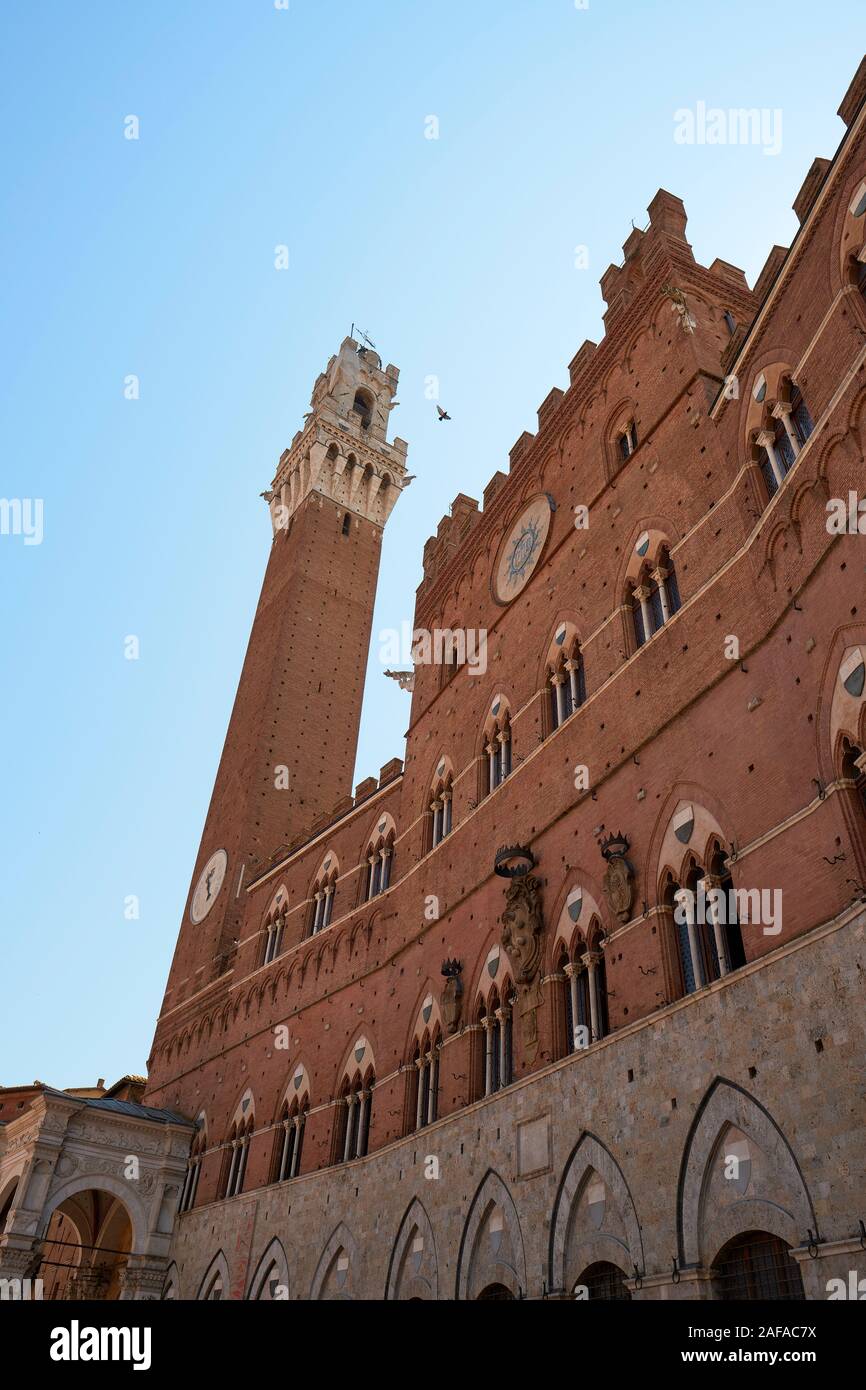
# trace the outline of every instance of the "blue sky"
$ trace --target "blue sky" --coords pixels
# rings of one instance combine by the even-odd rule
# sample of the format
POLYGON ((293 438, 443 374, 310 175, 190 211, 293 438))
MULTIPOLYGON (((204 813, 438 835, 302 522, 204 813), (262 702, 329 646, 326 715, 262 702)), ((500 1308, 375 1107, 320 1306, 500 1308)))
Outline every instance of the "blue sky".
MULTIPOLYGON (((755 278, 773 243, 789 244, 797 225, 790 207, 814 155, 832 155, 843 132, 835 111, 864 51, 860 2, 695 4, 594 0, 582 11, 570 0, 292 0, 287 12, 267 0, 150 0, 140 3, 5 0, 0 27, 4 303, 1 497, 44 500, 43 543, 0 534, 0 614, 3 666, 0 1084, 43 1080, 66 1087, 144 1069, 268 551, 270 529, 261 493, 306 410, 313 381, 355 321, 402 371, 393 431, 409 441, 413 483, 387 529, 373 634, 411 618, 423 543, 458 492, 479 496, 551 388, 567 385, 567 364, 584 339, 602 335, 599 279, 660 185, 684 198, 697 259, 725 258, 755 278), (781 109, 783 149, 676 144, 673 112, 697 105, 781 109), (453 422, 439 427, 424 385, 435 374, 453 422), (140 400, 124 399, 124 378, 140 377, 140 400), (274 269, 274 247, 289 246, 289 270, 274 269), (139 117, 140 139, 124 139, 126 116, 139 117), (126 637, 139 638, 139 660, 124 659, 126 637), (128 896, 141 900, 138 921, 123 915, 128 896), (424 139, 429 115, 440 120, 439 140, 424 139), (577 245, 588 247, 589 269, 574 268, 577 245)), ((384 678, 373 643, 356 781, 401 752, 410 699, 384 678)))

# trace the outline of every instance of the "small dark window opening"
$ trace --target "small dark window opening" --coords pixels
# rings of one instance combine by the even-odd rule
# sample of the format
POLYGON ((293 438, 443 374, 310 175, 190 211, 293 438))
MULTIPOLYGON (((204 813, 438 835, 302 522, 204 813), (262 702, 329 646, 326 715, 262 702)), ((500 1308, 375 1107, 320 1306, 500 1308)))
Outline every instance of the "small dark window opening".
POLYGON ((347 512, 344 516, 342 524, 342 534, 344 537, 348 537, 350 533, 351 520, 350 516, 347 512))
POLYGON ((732 336, 735 331, 737 326, 736 319, 730 310, 724 310, 724 319, 729 332, 732 336))
POLYGON ((353 404, 353 412, 360 416, 360 421, 362 428, 367 429, 371 425, 373 403, 369 394, 361 390, 356 392, 353 404))

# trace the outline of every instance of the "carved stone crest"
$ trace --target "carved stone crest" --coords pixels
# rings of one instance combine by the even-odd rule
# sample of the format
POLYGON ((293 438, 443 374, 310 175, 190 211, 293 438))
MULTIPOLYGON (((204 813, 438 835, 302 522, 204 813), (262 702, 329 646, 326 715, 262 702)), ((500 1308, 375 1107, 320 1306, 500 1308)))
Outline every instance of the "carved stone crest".
POLYGON ((523 1049, 528 1061, 534 1061, 538 1045, 537 1011, 542 1002, 539 975, 542 963, 544 926, 541 899, 541 881, 529 874, 511 880, 506 895, 506 906, 501 917, 502 928, 501 942, 510 962, 517 992, 516 1002, 520 1018, 523 1049))
POLYGON ((443 1023, 448 1036, 453 1035, 459 1028, 462 1005, 463 987, 461 977, 463 966, 459 960, 447 960, 442 965, 441 972, 446 981, 440 996, 440 1005, 443 1023))
POLYGON ((611 910, 620 922, 626 923, 630 920, 634 896, 634 867, 626 857, 630 844, 628 838, 620 833, 609 837, 600 844, 601 852, 608 865, 603 882, 603 889, 611 910))

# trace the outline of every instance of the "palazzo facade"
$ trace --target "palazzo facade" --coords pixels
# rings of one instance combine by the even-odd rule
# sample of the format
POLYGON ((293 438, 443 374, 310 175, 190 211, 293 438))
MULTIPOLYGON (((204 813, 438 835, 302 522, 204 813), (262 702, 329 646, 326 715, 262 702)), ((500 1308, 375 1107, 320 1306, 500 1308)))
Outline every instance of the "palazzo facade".
POLYGON ((863 986, 866 956, 866 502, 866 142, 866 59, 839 108, 846 132, 833 160, 815 159, 794 204, 800 227, 790 248, 774 247, 753 289, 733 264, 694 260, 682 201, 662 189, 603 277, 605 336, 578 349, 565 390, 554 388, 478 501, 460 493, 424 548, 412 670, 395 673, 412 694, 404 756, 351 787, 383 529, 409 480, 406 444, 387 440, 398 370, 348 338, 315 383, 310 410, 265 495, 273 527, 267 570, 156 1032, 144 1101, 153 1113, 196 1123, 164 1267, 164 1298, 613 1299, 827 1298, 853 1272, 866 1278, 863 986))

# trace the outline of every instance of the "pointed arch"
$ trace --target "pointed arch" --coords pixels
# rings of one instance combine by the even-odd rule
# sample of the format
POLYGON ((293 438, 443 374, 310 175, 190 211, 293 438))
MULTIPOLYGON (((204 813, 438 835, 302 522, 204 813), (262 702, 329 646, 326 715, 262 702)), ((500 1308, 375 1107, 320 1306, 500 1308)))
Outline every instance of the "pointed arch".
POLYGON ((525 1249, 517 1210, 507 1186, 498 1174, 490 1169, 477 1189, 462 1233, 457 1261, 456 1298, 462 1300, 474 1298, 489 1284, 502 1284, 516 1299, 526 1292, 527 1284, 525 1249), (486 1250, 481 1248, 481 1237, 489 1237, 486 1250))
POLYGON ((358 1268, 359 1255, 355 1239, 348 1227, 342 1221, 332 1233, 320 1257, 311 1286, 310 1301, 317 1301, 329 1298, 350 1300, 353 1296, 352 1289, 355 1272, 358 1268), (334 1288, 333 1293, 326 1292, 330 1285, 334 1288))
POLYGON ((554 1203, 549 1240, 549 1278, 551 1291, 565 1291, 572 1288, 582 1270, 593 1263, 603 1261, 613 1263, 630 1275, 635 1266, 644 1271, 644 1256, 640 1223, 629 1187, 620 1167, 610 1152, 594 1134, 583 1132, 565 1166, 554 1203), (575 1221, 576 1209, 588 1175, 593 1172, 598 1174, 615 1207, 622 1229, 618 1236, 613 1229, 592 1233, 584 1232, 581 1240, 575 1239, 575 1221))
POLYGON ((248 1301, 288 1301, 290 1294, 288 1263, 284 1248, 279 1238, 273 1238, 261 1256, 250 1284, 247 1296, 248 1301))
POLYGON ((770 1112, 747 1090, 723 1077, 715 1077, 696 1111, 684 1148, 677 1189, 677 1239, 681 1266, 709 1268, 718 1250, 737 1235, 756 1229, 767 1231, 795 1247, 803 1242, 808 1228, 818 1229, 813 1203, 794 1151, 770 1112), (755 1142, 765 1161, 766 1171, 754 1191, 715 1209, 708 1199, 720 1146, 726 1132, 733 1128, 755 1142))
POLYGON ((230 1285, 229 1270, 226 1258, 221 1249, 213 1258, 200 1283, 196 1297, 197 1301, 224 1301, 229 1297, 230 1285))
POLYGON ((386 1282, 385 1299, 389 1301, 416 1299, 436 1301, 439 1297, 438 1259, 433 1229, 426 1209, 421 1201, 415 1197, 404 1214, 390 1256, 386 1282))

